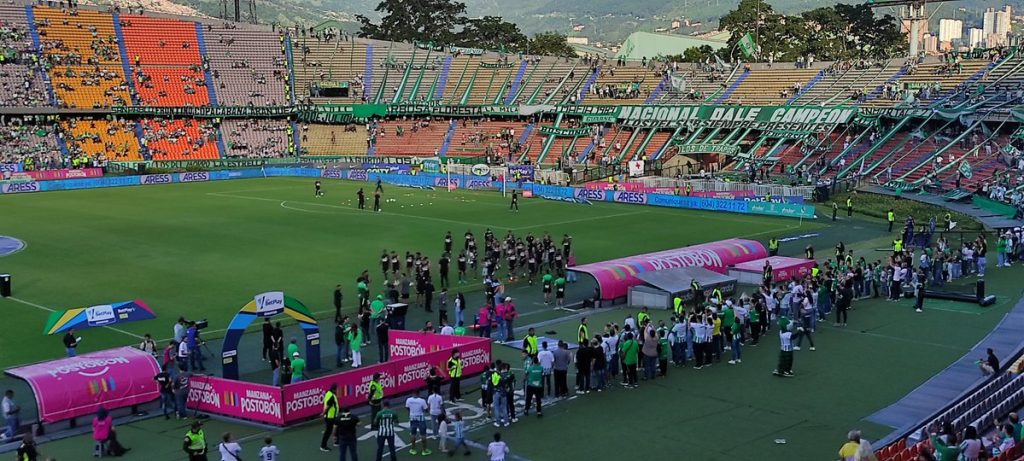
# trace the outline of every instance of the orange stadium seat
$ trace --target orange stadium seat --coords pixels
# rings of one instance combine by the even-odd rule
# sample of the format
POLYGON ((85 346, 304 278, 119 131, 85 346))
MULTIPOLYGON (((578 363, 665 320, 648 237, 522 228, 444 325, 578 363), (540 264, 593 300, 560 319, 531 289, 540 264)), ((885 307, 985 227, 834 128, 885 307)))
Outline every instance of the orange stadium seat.
POLYGON ((169 19, 164 19, 133 15, 120 16, 129 64, 140 104, 150 106, 202 106, 210 103, 195 27, 195 23, 169 19))
POLYGON ((169 160, 198 160, 219 159, 220 155, 217 143, 217 135, 218 129, 211 121, 190 119, 180 120, 154 119, 143 119, 144 145, 149 151, 154 161, 169 160))

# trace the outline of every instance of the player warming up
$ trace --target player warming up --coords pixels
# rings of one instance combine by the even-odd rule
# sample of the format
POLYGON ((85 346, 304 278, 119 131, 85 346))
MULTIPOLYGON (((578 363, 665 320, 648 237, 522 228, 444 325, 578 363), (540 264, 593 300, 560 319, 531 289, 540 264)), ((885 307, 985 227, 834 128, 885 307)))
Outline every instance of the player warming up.
POLYGON ((514 189, 512 193, 511 201, 510 206, 510 211, 513 210, 517 212, 519 211, 518 202, 518 191, 514 189))
POLYGON ((318 198, 324 196, 324 191, 323 193, 321 181, 317 180, 314 184, 315 188, 315 197, 318 198))

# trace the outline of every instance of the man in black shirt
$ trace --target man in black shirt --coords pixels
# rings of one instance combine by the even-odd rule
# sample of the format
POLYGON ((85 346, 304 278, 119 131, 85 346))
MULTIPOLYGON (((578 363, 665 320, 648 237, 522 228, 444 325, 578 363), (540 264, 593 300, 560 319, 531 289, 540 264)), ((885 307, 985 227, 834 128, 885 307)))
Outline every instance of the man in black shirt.
POLYGON ((67 357, 76 357, 77 346, 80 339, 74 335, 74 329, 72 328, 67 331, 63 338, 63 343, 66 349, 67 357))
POLYGON ((375 327, 375 331, 378 342, 379 363, 383 363, 389 361, 389 350, 388 337, 390 325, 386 316, 383 316, 377 320, 377 324, 375 327))
POLYGON ((280 322, 277 322, 271 334, 272 352, 277 358, 283 360, 284 355, 283 330, 280 322))
MULTIPOLYGON (((443 289, 448 287, 449 281, 449 274, 450 256, 448 252, 446 251, 439 260, 439 264, 440 282, 443 289)), ((446 245, 450 247, 450 244, 446 245)))
POLYGON ((273 351, 272 347, 273 343, 272 339, 273 327, 268 316, 266 317, 262 326, 262 359, 269 362, 272 358, 273 351))
POLYGON ((160 373, 159 373, 154 376, 154 380, 158 383, 159 393, 160 391, 161 406, 165 420, 169 419, 169 414, 174 413, 175 411, 174 396, 172 386, 172 380, 168 371, 168 366, 174 366, 172 365, 164 364, 160 373))
POLYGON ((452 250, 452 245, 453 241, 451 233, 451 231, 448 231, 445 236, 444 239, 444 252, 449 254, 452 250))
POLYGON ((340 284, 337 284, 334 290, 333 295, 333 302, 336 312, 335 319, 341 318, 341 312, 343 296, 341 286, 340 284))
POLYGON ((336 320, 334 339, 335 341, 337 354, 336 359, 336 368, 342 368, 344 363, 348 361, 348 357, 349 353, 348 348, 349 343, 347 337, 348 317, 340 318, 339 316, 336 320))
POLYGON ((424 287, 424 304, 426 312, 433 312, 432 307, 432 300, 435 287, 431 279, 427 278, 424 287))
MULTIPOLYGON (((374 193, 374 210, 375 212, 379 212, 381 211, 380 204, 381 193, 379 190, 374 193)), ((379 185, 378 183, 378 187, 379 189, 379 185)))
POLYGON ((360 188, 357 193, 358 205, 358 209, 363 210, 361 209, 365 209, 365 194, 362 188, 360 188))
POLYGON ((514 210, 517 212, 519 211, 518 202, 518 191, 514 189, 512 193, 512 196, 509 211, 514 210))
POLYGON ((352 414, 350 408, 345 407, 341 412, 337 419, 336 424, 337 438, 339 449, 342 458, 346 458, 346 449, 351 455, 352 459, 357 459, 356 449, 357 437, 357 430, 360 420, 358 417, 352 414))
POLYGON ((315 197, 318 198, 323 196, 324 194, 322 190, 321 183, 321 181, 317 180, 314 185, 315 187, 315 197))

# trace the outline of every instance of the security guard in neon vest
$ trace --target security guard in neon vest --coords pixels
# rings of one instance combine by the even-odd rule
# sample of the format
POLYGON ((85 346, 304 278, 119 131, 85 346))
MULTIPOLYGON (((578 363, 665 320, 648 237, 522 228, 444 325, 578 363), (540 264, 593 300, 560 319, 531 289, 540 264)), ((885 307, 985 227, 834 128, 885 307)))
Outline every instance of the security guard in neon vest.
POLYGON ((895 215, 894 210, 890 208, 887 213, 888 231, 888 232, 892 232, 893 225, 895 221, 895 215))
POLYGON ((893 241, 893 250, 894 254, 898 254, 902 253, 903 249, 903 241, 902 237, 898 238, 893 241))
POLYGON ((769 241, 768 250, 769 248, 769 256, 777 256, 779 248, 779 243, 778 239, 773 237, 769 241))
POLYGON ((852 218, 853 210, 852 197, 851 199, 849 196, 846 200, 846 204, 847 216, 852 218))
POLYGON ((381 373, 374 373, 371 381, 369 385, 368 402, 371 408, 371 430, 378 430, 376 419, 377 413, 381 410, 381 406, 384 396, 384 390, 382 384, 380 383, 381 373))
POLYGON ((449 388, 449 400, 454 403, 462 399, 461 388, 461 380, 463 373, 463 361, 460 356, 459 348, 453 348, 451 356, 446 363, 451 382, 449 388))
POLYGON ((524 339, 523 345, 525 353, 530 356, 535 356, 539 352, 538 339, 535 332, 535 328, 529 328, 527 336, 524 339))
POLYGON ((811 272, 812 278, 818 278, 818 275, 819 277, 821 271, 817 264, 817 262, 815 262, 813 267, 811 268, 811 272))
POLYGON ((722 293, 719 288, 718 289, 717 287, 713 289, 712 294, 712 301, 716 301, 717 305, 722 305, 724 302, 724 297, 722 293))
POLYGON ((691 280, 691 290, 693 294, 694 308, 699 307, 704 301, 704 292, 703 288, 696 278, 691 280))
POLYGON ((673 299, 673 309, 676 315, 679 316, 684 315, 685 311, 685 307, 683 305, 683 300, 681 296, 675 296, 673 299))
POLYGON ((207 446, 204 433, 201 428, 202 424, 200 421, 193 421, 191 428, 185 435, 183 445, 183 449, 188 455, 188 461, 207 461, 207 446))
POLYGON ((643 327, 647 322, 650 322, 650 317, 649 312, 646 306, 637 314, 637 323, 639 327, 643 327))
POLYGON ((580 344, 585 344, 589 342, 589 330, 587 324, 587 317, 582 317, 579 324, 578 331, 577 342, 580 344))
MULTIPOLYGON (((330 450, 327 444, 332 434, 335 434, 335 425, 339 407, 337 397, 337 383, 332 383, 330 389, 325 392, 323 399, 323 410, 322 415, 324 422, 324 431, 321 442, 320 450, 326 452, 330 450)), ((335 445, 338 442, 337 435, 335 435, 335 445)))

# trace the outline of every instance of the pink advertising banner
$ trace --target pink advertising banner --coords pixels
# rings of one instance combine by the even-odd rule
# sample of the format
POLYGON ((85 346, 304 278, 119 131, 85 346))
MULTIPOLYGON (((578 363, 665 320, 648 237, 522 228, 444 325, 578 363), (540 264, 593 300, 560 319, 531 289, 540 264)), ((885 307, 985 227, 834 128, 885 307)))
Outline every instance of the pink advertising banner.
POLYGON ((809 275, 815 261, 806 259, 777 256, 736 264, 734 269, 740 271, 756 273, 760 275, 764 267, 765 260, 771 263, 774 281, 788 281, 788 280, 809 275))
POLYGON ((438 334, 404 330, 390 330, 388 335, 390 358, 414 357, 429 352, 433 352, 441 350, 449 350, 479 341, 480 337, 443 335, 438 334))
MULTIPOLYGON (((445 364, 450 356, 450 347, 444 349, 398 358, 394 357, 388 362, 285 386, 283 391, 284 413, 284 423, 290 423, 317 417, 322 410, 323 396, 333 383, 338 384, 338 400, 341 407, 353 407, 367 404, 369 385, 375 373, 381 373, 381 380, 386 398, 425 387, 425 380, 431 368, 437 367, 442 377, 447 378, 445 364)), ((488 339, 464 337, 467 343, 459 346, 464 365, 463 372, 465 376, 481 373, 491 361, 491 343, 488 339)), ((417 343, 428 349, 437 338, 426 337, 441 335, 422 334, 422 338, 416 339, 417 343)), ((397 333, 412 342, 413 336, 405 336, 408 332, 393 330, 389 334, 389 344, 398 344, 390 336, 397 333)))
POLYGON ((23 172, 37 181, 69 179, 102 177, 102 169, 98 168, 86 168, 84 169, 61 169, 49 170, 29 171, 23 172))
POLYGON ((159 371, 158 363, 153 356, 134 348, 124 347, 85 354, 75 357, 61 359, 7 370, 8 374, 27 381, 35 394, 40 420, 47 423, 56 422, 94 413, 101 404, 109 409, 129 406, 154 400, 159 397, 159 390, 153 378, 159 371))
POLYGON ((187 407, 195 410, 281 426, 285 423, 282 414, 282 394, 280 388, 273 386, 226 379, 209 376, 193 376, 189 385, 187 407))
POLYGON ((682 267, 701 267, 724 274, 730 266, 767 257, 767 251, 760 242, 741 239, 731 239, 721 241, 593 263, 571 267, 572 271, 588 274, 594 277, 599 284, 601 299, 609 300, 626 296, 628 288, 644 283, 635 276, 640 273, 682 267))

